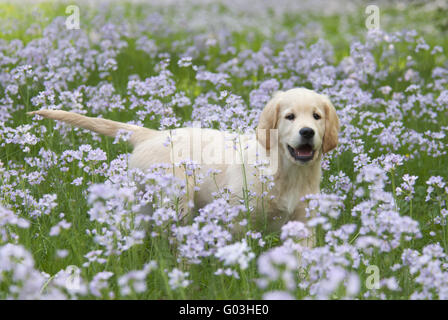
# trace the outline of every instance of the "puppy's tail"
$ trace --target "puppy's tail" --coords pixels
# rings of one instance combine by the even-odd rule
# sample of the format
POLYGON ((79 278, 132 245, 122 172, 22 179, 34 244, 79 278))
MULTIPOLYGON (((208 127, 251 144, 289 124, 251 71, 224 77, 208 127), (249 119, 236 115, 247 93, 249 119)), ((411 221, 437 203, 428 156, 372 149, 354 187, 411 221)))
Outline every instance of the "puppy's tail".
POLYGON ((106 119, 89 117, 74 113, 61 110, 44 110, 28 112, 29 115, 38 115, 47 118, 62 121, 72 125, 86 129, 111 137, 115 137, 119 130, 123 130, 132 132, 128 141, 134 146, 149 137, 157 133, 157 131, 134 125, 127 124, 106 119))

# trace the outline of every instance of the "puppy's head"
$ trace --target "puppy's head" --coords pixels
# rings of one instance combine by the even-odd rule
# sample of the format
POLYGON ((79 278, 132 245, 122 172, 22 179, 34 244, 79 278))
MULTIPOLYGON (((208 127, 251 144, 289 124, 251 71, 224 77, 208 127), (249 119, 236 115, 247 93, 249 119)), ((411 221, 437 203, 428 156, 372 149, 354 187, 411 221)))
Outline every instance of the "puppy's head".
POLYGON ((320 154, 328 152, 335 148, 338 143, 339 120, 334 107, 327 97, 316 93, 314 91, 302 88, 298 88, 282 92, 277 92, 274 96, 268 103, 261 114, 257 131, 257 140, 268 150, 274 147, 278 147, 280 153, 295 164, 301 165, 305 165, 314 161, 319 158, 320 154), (278 142, 271 141, 270 129, 278 129, 278 142))

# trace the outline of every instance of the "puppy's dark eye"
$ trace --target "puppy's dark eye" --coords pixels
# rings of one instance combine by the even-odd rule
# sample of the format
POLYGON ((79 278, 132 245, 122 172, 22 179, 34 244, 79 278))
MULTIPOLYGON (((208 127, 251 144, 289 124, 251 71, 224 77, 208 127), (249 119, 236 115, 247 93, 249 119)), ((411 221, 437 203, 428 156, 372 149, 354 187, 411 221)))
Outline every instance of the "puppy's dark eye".
POLYGON ((293 114, 288 114, 285 118, 289 120, 294 120, 295 119, 295 115, 293 114))
POLYGON ((315 113, 313 113, 313 115, 314 119, 318 120, 322 118, 321 117, 319 114, 315 113))

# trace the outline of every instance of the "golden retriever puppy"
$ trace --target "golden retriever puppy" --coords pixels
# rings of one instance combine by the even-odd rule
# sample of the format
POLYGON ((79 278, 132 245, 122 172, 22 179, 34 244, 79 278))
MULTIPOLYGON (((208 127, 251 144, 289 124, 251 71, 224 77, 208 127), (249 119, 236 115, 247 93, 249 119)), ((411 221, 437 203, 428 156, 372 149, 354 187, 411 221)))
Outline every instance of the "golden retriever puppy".
MULTIPOLYGON (((94 118, 59 110, 40 110, 29 113, 47 118, 58 120, 108 136, 115 137, 121 130, 130 131, 129 141, 134 147, 129 164, 130 168, 147 169, 157 163, 178 163, 183 160, 192 160, 200 164, 200 170, 205 176, 199 190, 194 190, 194 180, 191 176, 187 178, 189 191, 181 203, 181 215, 187 215, 193 207, 199 208, 212 201, 214 193, 228 187, 233 196, 230 200, 235 204, 244 202, 254 210, 254 219, 262 218, 271 231, 277 229, 287 221, 294 220, 305 222, 305 206, 301 199, 304 195, 318 193, 321 177, 321 162, 322 154, 328 152, 336 147, 338 142, 339 120, 334 107, 327 97, 308 89, 298 88, 282 92, 277 92, 262 111, 257 129, 255 134, 232 134, 211 129, 187 128, 159 131, 99 118, 94 118), (248 189, 260 195, 268 188, 260 180, 260 174, 269 175, 273 178, 274 186, 265 195, 262 200, 247 196, 248 189), (216 173, 207 175, 211 168, 216 173), (259 166, 263 162, 266 166, 259 166)), ((185 181, 186 177, 183 167, 174 167, 169 171, 185 181)))

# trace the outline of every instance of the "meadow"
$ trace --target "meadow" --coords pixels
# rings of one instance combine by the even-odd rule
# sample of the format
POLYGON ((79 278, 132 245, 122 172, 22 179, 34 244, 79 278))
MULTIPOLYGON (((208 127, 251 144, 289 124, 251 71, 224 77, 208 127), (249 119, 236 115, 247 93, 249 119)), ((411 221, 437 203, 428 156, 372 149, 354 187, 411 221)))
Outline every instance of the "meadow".
MULTIPOLYGON (((0 2, 0 238, 0 299, 448 299, 448 160, 447 155, 448 107, 448 1, 377 1, 380 14, 379 28, 367 29, 366 1, 217 1, 193 0, 135 2, 101 1, 91 4, 87 1, 0 2), (306 223, 289 222, 276 234, 248 223, 252 210, 245 198, 239 206, 229 205, 229 189, 217 192, 215 201, 198 210, 185 225, 178 220, 178 198, 185 192, 184 183, 163 173, 163 163, 144 173, 127 169, 131 149, 124 137, 108 138, 57 122, 28 116, 26 112, 41 109, 60 109, 160 129, 184 127, 199 121, 202 127, 241 132, 254 132, 260 112, 274 92, 302 86, 327 95, 336 107, 341 124, 338 148, 324 157, 321 194, 307 196, 305 200, 318 215, 306 223), (317 227, 317 245, 313 249, 302 246, 300 241, 311 227, 317 227), (73 28, 72 11, 65 12, 69 4, 79 8, 79 28, 73 28), (231 231, 235 223, 245 228, 243 238, 235 237, 231 231), (154 206, 153 216, 141 214, 139 208, 147 203, 154 206)), ((197 163, 184 162, 190 175, 197 175, 198 189, 202 178, 197 163)), ((248 185, 247 197, 263 196, 251 193, 248 185)))

